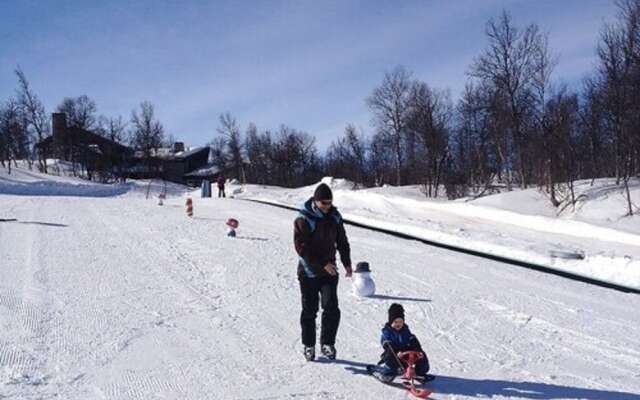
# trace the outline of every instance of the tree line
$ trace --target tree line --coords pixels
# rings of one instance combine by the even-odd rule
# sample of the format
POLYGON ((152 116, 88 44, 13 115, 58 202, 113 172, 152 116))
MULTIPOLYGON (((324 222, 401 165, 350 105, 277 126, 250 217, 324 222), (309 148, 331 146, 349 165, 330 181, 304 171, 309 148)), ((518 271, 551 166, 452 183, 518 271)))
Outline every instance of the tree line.
MULTIPOLYGON (((244 129, 230 113, 221 114, 211 146, 214 165, 245 182, 293 187, 317 182, 324 175, 346 178, 361 187, 415 184, 423 185, 426 196, 435 197, 445 194, 450 198, 484 194, 501 189, 540 187, 555 207, 563 207, 577 202, 573 184, 576 180, 612 177, 626 190, 628 214, 635 212, 629 189, 629 180, 640 173, 640 0, 617 0, 617 18, 602 27, 596 47, 597 61, 594 68, 575 90, 552 77, 559 60, 549 45, 549 37, 535 24, 518 27, 506 11, 488 21, 485 28, 486 44, 467 69, 465 88, 457 101, 452 100, 450 92, 415 78, 412 72, 400 65, 385 73, 383 79, 364 100, 372 116, 373 123, 369 132, 349 123, 323 155, 318 151, 314 136, 283 124, 276 130, 258 128, 251 122, 244 129)), ((129 119, 98 117, 95 102, 86 96, 64 99, 56 111, 67 113, 69 124, 96 132, 112 140, 130 145, 148 155, 170 141, 150 102, 142 102, 129 119)), ((31 89, 23 72, 17 68, 18 84, 17 93, 0 107, 0 162, 4 164, 18 158, 33 159, 33 144, 50 134, 49 120, 40 101, 31 89)), ((36 162, 46 171, 41 155, 36 162)))
POLYGON ((625 189, 628 215, 634 213, 629 187, 629 180, 640 173, 640 0, 619 0, 616 20, 603 26, 596 48, 598 64, 575 91, 551 77, 558 60, 549 45, 549 38, 535 23, 519 28, 506 11, 486 23, 486 46, 467 69, 467 84, 459 99, 454 103, 448 90, 436 88, 416 78, 402 65, 385 73, 383 80, 365 99, 374 121, 370 135, 350 124, 346 126, 343 135, 332 143, 324 156, 320 158, 310 135, 285 126, 276 132, 266 131, 258 133, 253 123, 247 128, 243 147, 237 122, 227 114, 221 118, 222 134, 215 142, 220 165, 230 162, 240 168, 241 152, 250 162, 246 175, 249 182, 293 186, 314 183, 322 174, 346 178, 361 186, 420 184, 428 197, 438 197, 443 189, 449 198, 484 194, 501 189, 540 187, 555 207, 564 207, 577 203, 574 187, 575 180, 612 177, 625 189))

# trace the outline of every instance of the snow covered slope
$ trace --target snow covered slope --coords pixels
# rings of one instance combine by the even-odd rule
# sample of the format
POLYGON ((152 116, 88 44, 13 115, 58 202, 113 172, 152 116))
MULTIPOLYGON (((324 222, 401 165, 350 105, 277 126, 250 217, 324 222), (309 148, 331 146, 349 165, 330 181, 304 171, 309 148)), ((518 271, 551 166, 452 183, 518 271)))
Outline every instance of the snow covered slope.
POLYGON ((306 363, 301 354, 298 322, 300 307, 292 233, 294 212, 232 199, 194 199, 194 219, 185 216, 184 197, 170 197, 163 206, 134 192, 110 197, 0 195, 1 217, 15 217, 17 221, 0 223, 0 399, 407 399, 403 390, 379 384, 363 373, 365 363, 375 362, 380 354, 379 332, 391 302, 401 302, 406 308, 408 322, 428 352, 436 379, 430 386, 435 390, 434 399, 602 399, 627 400, 640 399, 640 297, 455 253, 348 226, 354 261, 369 260, 378 296, 363 300, 352 296, 349 280, 341 276, 339 291, 342 320, 337 342, 338 361, 306 363), (241 221, 237 239, 226 238, 224 222, 230 216, 241 221))
MULTIPOLYGON (((593 190, 585 181, 579 184, 578 194, 587 193, 582 198, 591 198, 588 202, 580 201, 577 213, 554 217, 549 203, 534 189, 496 195, 470 202, 460 201, 451 202, 439 200, 433 201, 421 198, 418 187, 388 187, 352 191, 352 185, 345 181, 326 178, 326 182, 333 186, 335 202, 346 219, 367 225, 404 233, 428 240, 550 267, 633 288, 640 288, 640 216, 622 218, 617 215, 625 213, 621 194, 614 192, 611 181, 601 180, 593 190), (574 255, 585 259, 565 259, 574 255), (597 196, 596 192, 609 194, 597 196)), ((313 193, 313 186, 295 189, 248 185, 234 188, 236 198, 263 200, 297 207, 313 193)), ((634 187, 634 198, 640 199, 640 184, 634 187)))
POLYGON ((26 168, 13 168, 10 174, 5 168, 0 168, 0 195, 5 194, 29 196, 80 196, 101 197, 118 195, 123 194, 130 190, 130 185, 103 185, 68 177, 43 174, 26 168))
POLYGON ((169 196, 179 195, 191 189, 185 186, 157 180, 138 180, 130 181, 124 184, 101 184, 69 176, 70 172, 63 168, 65 164, 57 161, 48 167, 53 171, 56 167, 60 175, 38 173, 36 168, 28 169, 24 162, 20 162, 18 168, 12 168, 11 172, 4 168, 0 168, 0 195, 5 194, 27 196, 57 196, 108 197, 121 195, 126 193, 147 196, 147 194, 157 197, 159 193, 164 191, 169 196))

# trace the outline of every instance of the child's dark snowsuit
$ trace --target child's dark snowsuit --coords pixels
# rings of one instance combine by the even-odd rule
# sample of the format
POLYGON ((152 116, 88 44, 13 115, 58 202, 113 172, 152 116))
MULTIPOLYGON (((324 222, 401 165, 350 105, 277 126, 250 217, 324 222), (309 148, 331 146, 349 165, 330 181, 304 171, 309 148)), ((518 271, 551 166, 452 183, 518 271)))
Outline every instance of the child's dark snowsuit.
POLYGON ((415 371, 417 376, 425 376, 428 372, 430 367, 428 358, 416 336, 412 334, 406 322, 400 331, 396 331, 388 322, 382 330, 381 341, 384 351, 378 364, 385 364, 386 370, 385 374, 391 374, 396 375, 400 366, 396 360, 398 352, 405 351, 418 351, 424 354, 423 358, 417 361, 415 371))

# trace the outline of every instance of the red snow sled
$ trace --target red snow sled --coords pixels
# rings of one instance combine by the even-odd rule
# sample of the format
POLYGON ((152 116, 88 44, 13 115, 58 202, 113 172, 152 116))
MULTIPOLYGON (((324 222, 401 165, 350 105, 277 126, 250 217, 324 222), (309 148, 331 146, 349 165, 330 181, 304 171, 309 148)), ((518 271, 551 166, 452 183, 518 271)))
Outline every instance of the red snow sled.
POLYGON ((432 391, 426 389, 416 388, 414 381, 416 377, 415 370, 415 366, 416 362, 424 357, 424 355, 422 352, 412 351, 408 351, 403 353, 399 358, 406 366, 404 373, 401 378, 405 380, 409 381, 408 389, 410 394, 418 398, 427 399, 432 393, 432 391))
POLYGON ((233 218, 229 218, 226 223, 226 225, 234 229, 237 229, 239 225, 239 221, 233 218))

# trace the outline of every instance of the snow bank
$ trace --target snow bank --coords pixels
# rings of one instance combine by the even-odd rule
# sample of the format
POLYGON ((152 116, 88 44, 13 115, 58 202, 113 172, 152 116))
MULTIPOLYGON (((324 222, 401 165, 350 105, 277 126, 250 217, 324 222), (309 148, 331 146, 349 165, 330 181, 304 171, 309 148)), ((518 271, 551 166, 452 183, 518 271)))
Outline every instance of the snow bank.
POLYGON ((31 169, 20 167, 11 169, 11 174, 6 168, 0 168, 0 194, 18 195, 25 196, 70 196, 93 197, 107 197, 121 195, 128 192, 133 187, 129 184, 101 184, 70 177, 44 174, 31 169))
MULTIPOLYGON (((559 217, 546 197, 536 189, 523 190, 498 194, 471 201, 447 201, 426 199, 418 186, 377 188, 356 190, 351 182, 324 177, 323 181, 334 189, 334 201, 346 219, 373 227, 409 234, 422 239, 540 265, 633 288, 640 288, 640 218, 636 216, 621 219, 619 215, 624 213, 624 203, 620 187, 613 187, 612 180, 585 181, 576 183, 576 193, 581 199, 575 210, 567 210, 559 217)), ((316 185, 293 189, 252 185, 231 189, 236 197, 265 201, 288 206, 298 206, 311 196, 316 185)), ((633 198, 640 198, 639 182, 633 182, 633 198)))
MULTIPOLYGON (((519 190, 481 198, 471 201, 472 204, 516 212, 520 214, 549 217, 555 219, 580 221, 599 226, 640 234, 640 219, 637 215, 631 218, 626 217, 627 209, 627 202, 626 195, 621 186, 616 184, 615 179, 599 179, 594 181, 590 180, 583 180, 575 182, 575 194, 577 201, 576 207, 569 206, 559 210, 552 206, 547 196, 537 189, 519 190)), ((635 204, 635 209, 640 215, 640 179, 630 180, 630 191, 632 200, 635 204)))
POLYGON ((72 170, 69 163, 55 160, 48 160, 48 166, 50 174, 46 174, 38 172, 34 163, 33 169, 29 169, 25 162, 19 162, 17 168, 12 165, 11 172, 5 168, 0 168, 0 194, 27 196, 63 196, 86 197, 110 197, 124 195, 157 197, 161 192, 168 196, 180 196, 191 188, 186 186, 159 180, 130 180, 126 183, 106 184, 94 182, 71 176, 72 170))

